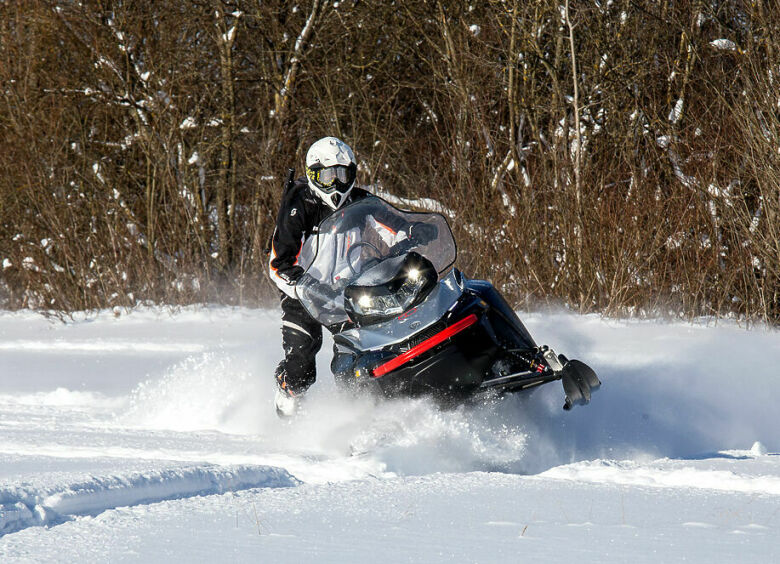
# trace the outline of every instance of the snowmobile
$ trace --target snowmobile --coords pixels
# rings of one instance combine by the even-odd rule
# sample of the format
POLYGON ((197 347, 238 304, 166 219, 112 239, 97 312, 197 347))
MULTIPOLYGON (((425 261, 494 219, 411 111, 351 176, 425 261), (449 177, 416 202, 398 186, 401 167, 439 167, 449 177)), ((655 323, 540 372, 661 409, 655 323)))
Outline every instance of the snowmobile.
POLYGON ((334 337, 334 357, 330 367, 338 384, 355 391, 370 390, 387 397, 431 395, 450 400, 461 400, 492 389, 500 393, 526 390, 555 381, 563 381, 564 409, 587 404, 601 383, 594 371, 580 360, 571 360, 536 342, 509 304, 488 281, 468 278, 454 266, 457 253, 454 237, 445 217, 439 213, 401 211, 379 197, 369 196, 342 208, 325 219, 303 245, 298 261, 306 270, 296 285, 296 295, 312 317, 328 328, 334 337))

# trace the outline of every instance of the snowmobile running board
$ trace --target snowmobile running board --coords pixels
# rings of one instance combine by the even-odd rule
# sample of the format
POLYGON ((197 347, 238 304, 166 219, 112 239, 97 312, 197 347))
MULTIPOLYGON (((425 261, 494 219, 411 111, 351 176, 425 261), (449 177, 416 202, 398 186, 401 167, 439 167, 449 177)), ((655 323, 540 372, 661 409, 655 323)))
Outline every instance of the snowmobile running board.
POLYGON ((479 388, 484 389, 503 389, 509 391, 526 389, 532 387, 561 379, 563 375, 561 372, 541 376, 536 372, 526 371, 483 381, 479 388))
POLYGON ((585 364, 577 360, 566 361, 561 370, 555 371, 551 374, 541 375, 537 372, 527 371, 491 379, 482 382, 480 388, 484 390, 493 389, 510 392, 523 390, 543 384, 558 380, 562 380, 565 396, 563 409, 569 411, 576 405, 585 405, 589 403, 593 391, 600 389, 601 383, 593 370, 585 364))

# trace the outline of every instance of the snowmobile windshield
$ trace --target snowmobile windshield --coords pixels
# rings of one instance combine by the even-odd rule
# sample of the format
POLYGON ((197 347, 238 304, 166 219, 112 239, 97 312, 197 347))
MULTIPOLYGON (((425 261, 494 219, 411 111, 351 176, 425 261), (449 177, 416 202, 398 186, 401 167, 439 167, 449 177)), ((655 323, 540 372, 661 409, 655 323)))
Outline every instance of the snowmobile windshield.
MULTIPOLYGON (((369 196, 336 211, 321 222, 316 233, 304 243, 297 262, 306 270, 296 285, 296 295, 310 315, 322 324, 328 326, 350 321, 345 304, 345 290, 351 285, 358 284, 361 288, 386 286, 399 295, 385 298, 383 303, 392 304, 386 308, 388 315, 398 315, 415 302, 407 294, 413 291, 423 292, 427 287, 413 280, 409 284, 397 283, 400 268, 406 268, 416 278, 415 269, 410 269, 407 255, 424 258, 434 276, 443 274, 456 260, 456 247, 454 238, 445 218, 438 213, 401 211, 378 197, 369 196)), ((363 302, 356 309, 369 309, 363 297, 363 302)))

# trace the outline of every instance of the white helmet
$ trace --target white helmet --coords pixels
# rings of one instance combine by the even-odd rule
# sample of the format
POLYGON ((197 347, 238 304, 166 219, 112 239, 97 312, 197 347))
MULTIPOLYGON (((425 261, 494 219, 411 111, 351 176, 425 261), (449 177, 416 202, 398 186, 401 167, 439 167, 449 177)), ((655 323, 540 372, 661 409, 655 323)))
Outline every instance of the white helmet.
POLYGON ((355 183, 357 165, 351 148, 342 141, 334 137, 325 137, 313 143, 306 154, 306 174, 310 188, 323 202, 334 210, 339 208, 347 198, 355 183))

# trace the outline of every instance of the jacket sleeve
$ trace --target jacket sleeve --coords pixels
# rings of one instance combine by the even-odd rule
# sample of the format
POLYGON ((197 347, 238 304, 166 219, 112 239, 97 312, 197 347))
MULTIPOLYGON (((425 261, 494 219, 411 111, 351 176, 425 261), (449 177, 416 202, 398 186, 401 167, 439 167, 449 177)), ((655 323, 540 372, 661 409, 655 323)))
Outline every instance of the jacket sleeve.
MULTIPOLYGON (((401 215, 394 213, 383 213, 379 209, 372 219, 376 222, 378 227, 385 229, 389 233, 395 236, 400 232, 408 229, 410 225, 401 215)), ((382 199, 373 195, 364 189, 355 187, 352 192, 356 195, 356 199, 362 199, 369 196, 382 199)))
POLYGON ((412 224, 405 219, 402 214, 394 213, 383 213, 382 210, 378 210, 379 213, 375 214, 374 220, 389 232, 395 237, 401 232, 405 232, 407 235, 409 229, 412 224))
POLYGON ((275 230, 272 239, 271 253, 269 265, 269 274, 274 283, 285 293, 291 297, 296 298, 294 288, 296 282, 304 272, 303 268, 298 264, 298 258, 304 238, 304 211, 303 206, 295 196, 298 191, 294 187, 287 192, 283 198, 277 218, 275 230))

